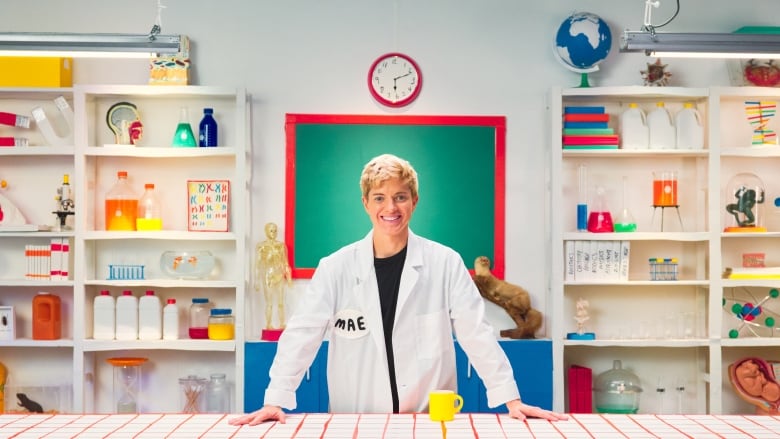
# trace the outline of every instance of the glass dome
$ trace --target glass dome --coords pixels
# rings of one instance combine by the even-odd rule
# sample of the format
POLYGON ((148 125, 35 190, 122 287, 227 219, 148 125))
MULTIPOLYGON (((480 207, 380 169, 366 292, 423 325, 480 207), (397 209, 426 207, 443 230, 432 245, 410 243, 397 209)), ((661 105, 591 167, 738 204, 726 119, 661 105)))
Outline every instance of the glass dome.
POLYGON ((723 204, 723 223, 725 232, 766 232, 763 222, 763 205, 765 198, 765 187, 763 182, 757 175, 747 172, 735 174, 730 180, 725 189, 723 204))
POLYGON ((603 372, 597 376, 594 384, 595 402, 596 412, 601 413, 636 414, 639 407, 639 398, 642 391, 640 380, 635 374, 622 368, 622 364, 620 360, 613 360, 613 369, 603 372))

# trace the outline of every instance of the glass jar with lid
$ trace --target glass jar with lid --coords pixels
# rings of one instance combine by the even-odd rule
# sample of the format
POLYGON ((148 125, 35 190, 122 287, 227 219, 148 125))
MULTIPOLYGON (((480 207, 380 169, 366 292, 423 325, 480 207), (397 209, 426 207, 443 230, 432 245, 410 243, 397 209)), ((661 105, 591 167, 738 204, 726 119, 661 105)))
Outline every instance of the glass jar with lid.
POLYGON ((210 380, 207 385, 205 392, 205 413, 230 413, 230 387, 226 380, 226 375, 223 373, 212 373, 210 376, 210 380))
POLYGON ((228 308, 215 308, 211 310, 208 322, 208 338, 212 340, 230 340, 234 339, 235 331, 235 320, 232 314, 232 310, 228 308))
POLYGON ((189 337, 192 339, 208 339, 208 326, 210 313, 212 306, 207 298, 193 298, 192 301, 189 312, 189 337))

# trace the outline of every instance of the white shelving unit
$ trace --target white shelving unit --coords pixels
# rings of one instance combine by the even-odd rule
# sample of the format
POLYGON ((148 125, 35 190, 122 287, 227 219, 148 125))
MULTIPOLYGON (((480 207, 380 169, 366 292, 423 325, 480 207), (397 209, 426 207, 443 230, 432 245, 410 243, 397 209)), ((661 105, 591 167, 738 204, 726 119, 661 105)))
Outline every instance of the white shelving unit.
MULTIPOLYGON (((551 226, 550 293, 554 373, 554 409, 568 410, 566 370, 574 364, 592 368, 594 377, 611 368, 614 358, 640 377, 643 385, 639 413, 749 413, 754 410, 732 391, 727 375, 728 364, 742 357, 752 355, 768 359, 780 358, 780 338, 769 337, 729 339, 729 311, 722 302, 734 288, 747 288, 762 299, 770 288, 780 287, 779 281, 766 280, 743 282, 720 279, 724 268, 741 261, 742 251, 765 251, 768 262, 780 258, 777 241, 780 224, 777 220, 767 233, 724 233, 724 191, 733 172, 748 171, 758 174, 767 186, 766 212, 780 189, 780 180, 775 176, 780 154, 777 149, 763 149, 760 153, 750 146, 751 129, 745 117, 744 100, 780 98, 780 90, 760 88, 605 87, 576 89, 553 88, 551 94, 551 226), (620 114, 632 101, 648 112, 661 100, 673 115, 687 102, 692 102, 705 120, 705 148, 701 150, 563 150, 561 138, 564 106, 576 105, 604 106, 610 116, 610 127, 617 128, 620 114), (564 269, 565 242, 574 241, 629 241, 631 253, 628 280, 583 281, 566 280, 564 269), (632 213, 637 224, 637 233, 593 233, 576 231, 576 208, 578 192, 578 165, 587 165, 589 191, 599 184, 606 189, 606 206, 616 220, 624 207, 632 213), (678 193, 682 226, 674 213, 666 212, 663 233, 657 212, 652 209, 652 172, 672 169, 678 172, 678 193), (677 281, 650 281, 648 258, 679 258, 679 273, 677 281), (586 329, 596 334, 596 340, 567 340, 567 333, 576 332, 575 303, 580 297, 590 301, 590 317, 586 329), (628 181, 624 205, 621 179, 628 181)), ((589 208, 597 201, 591 196, 589 208)))
MULTIPOLYGON (((62 394, 53 410, 71 410, 73 363, 76 342, 73 328, 74 280, 54 281, 25 279, 27 270, 24 251, 26 245, 49 245, 51 238, 64 238, 73 243, 74 231, 52 232, 17 232, 1 231, 0 236, 0 305, 14 307, 16 336, 14 340, 0 340, 0 361, 8 368, 9 376, 5 389, 7 410, 16 408, 17 398, 11 392, 18 388, 45 387, 62 394), (32 340, 32 301, 37 292, 49 292, 58 295, 62 302, 62 338, 58 340, 32 340)), ((7 186, 0 193, 18 207, 29 224, 53 226, 57 222, 54 214, 56 189, 62 184, 63 173, 73 175, 75 163, 74 144, 58 147, 48 146, 32 120, 30 129, 0 125, 0 136, 24 137, 29 140, 29 147, 0 147, 0 180, 6 180, 7 186)), ((67 130, 67 124, 61 119, 53 100, 61 95, 73 106, 73 88, 44 89, 0 88, 0 111, 30 116, 33 107, 42 107, 59 134, 67 130)))
POLYGON ((19 113, 28 114, 34 104, 66 93, 75 113, 75 145, 67 148, 41 146, 1 149, 0 177, 10 181, 8 194, 28 199, 26 207, 32 223, 54 223, 54 201, 31 198, 51 187, 52 199, 64 173, 71 175, 76 211, 69 220, 74 230, 61 233, 45 232, 1 233, 0 257, 13 261, 12 254, 25 243, 62 235, 71 239, 72 280, 46 283, 25 282, 21 265, 0 270, 0 304, 17 305, 19 339, 0 343, 0 352, 13 377, 25 382, 43 379, 72 384, 72 403, 68 409, 74 412, 113 412, 113 367, 105 361, 111 357, 145 357, 139 403, 142 412, 174 412, 180 410, 178 378, 193 374, 208 378, 210 373, 224 372, 233 389, 231 410, 243 410, 244 308, 249 269, 249 148, 247 95, 243 89, 196 86, 178 87, 87 85, 62 90, 0 90, 0 103, 18 103, 19 113), (163 300, 175 297, 180 311, 179 341, 105 341, 92 339, 92 299, 106 288, 116 297, 127 289, 139 296, 150 288, 163 300), (104 196, 116 180, 117 170, 128 171, 129 181, 141 196, 144 183, 154 183, 163 205, 163 230, 155 232, 105 232, 104 196), (230 180, 229 230, 225 232, 188 232, 187 180, 221 179, 230 180), (187 333, 189 306, 193 297, 207 297, 219 308, 231 308, 236 320, 235 341, 189 340, 187 333), (28 311, 36 290, 56 292, 63 298, 63 340, 48 342, 30 340, 31 322, 28 311), (217 267, 207 279, 183 280, 167 277, 160 268, 160 255, 167 250, 210 250, 217 258, 217 267), (182 106, 186 107, 195 133, 204 107, 213 107, 220 129, 219 148, 175 148, 170 146, 182 106), (109 106, 122 101, 136 104, 144 126, 142 139, 136 147, 106 147, 116 142, 105 120, 109 106), (144 264, 144 280, 108 280, 108 264, 144 264), (30 186, 25 192, 16 186, 17 179, 30 186))

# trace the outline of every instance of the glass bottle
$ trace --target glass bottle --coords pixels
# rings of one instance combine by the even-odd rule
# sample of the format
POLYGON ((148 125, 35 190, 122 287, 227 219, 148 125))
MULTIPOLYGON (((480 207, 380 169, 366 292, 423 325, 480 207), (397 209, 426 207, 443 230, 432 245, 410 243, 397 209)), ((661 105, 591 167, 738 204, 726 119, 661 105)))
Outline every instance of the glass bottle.
POLYGON ((212 373, 210 376, 210 380, 207 386, 205 396, 205 413, 230 413, 230 390, 226 380, 226 375, 223 373, 212 373))
POLYGON ((127 179, 128 175, 126 171, 117 171, 117 181, 105 196, 105 220, 106 230, 113 231, 132 231, 136 230, 136 223, 138 203, 138 198, 133 191, 127 179))
POLYGON ((161 205, 156 195, 154 183, 145 183, 145 191, 138 203, 138 212, 136 222, 136 227, 138 231, 155 230, 162 230, 161 205))
POLYGON ((182 107, 180 110, 180 119, 176 129, 172 144, 174 147, 196 147, 197 143, 189 121, 188 112, 186 107, 182 107))
POLYGON ((216 121, 213 116, 213 108, 203 108, 204 115, 199 125, 199 147, 217 147, 217 141, 218 127, 216 121))

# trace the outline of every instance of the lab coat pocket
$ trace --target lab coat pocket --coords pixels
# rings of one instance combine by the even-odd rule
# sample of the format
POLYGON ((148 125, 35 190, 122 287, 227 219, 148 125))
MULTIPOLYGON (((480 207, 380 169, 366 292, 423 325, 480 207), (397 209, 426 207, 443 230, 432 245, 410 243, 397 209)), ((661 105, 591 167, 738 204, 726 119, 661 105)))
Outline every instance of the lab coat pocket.
POLYGON ((437 358, 445 349, 451 338, 451 332, 448 314, 442 310, 438 312, 421 315, 416 318, 416 342, 419 358, 426 359, 437 358))

